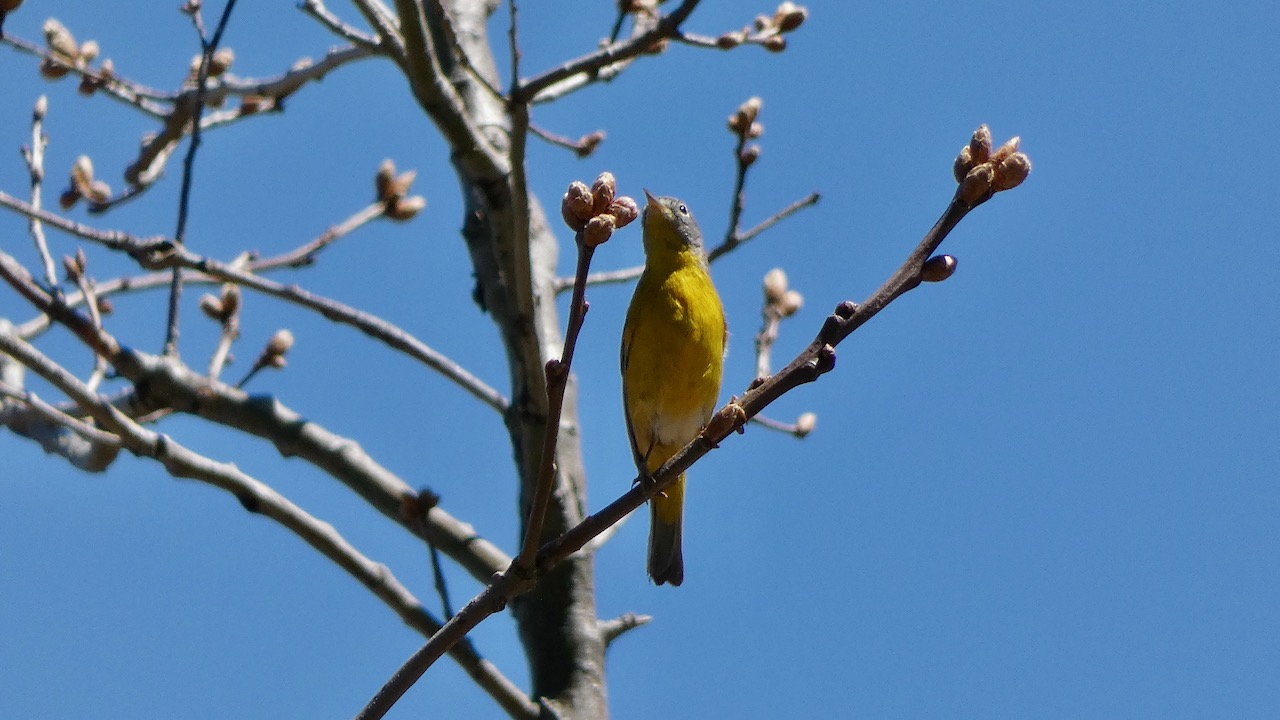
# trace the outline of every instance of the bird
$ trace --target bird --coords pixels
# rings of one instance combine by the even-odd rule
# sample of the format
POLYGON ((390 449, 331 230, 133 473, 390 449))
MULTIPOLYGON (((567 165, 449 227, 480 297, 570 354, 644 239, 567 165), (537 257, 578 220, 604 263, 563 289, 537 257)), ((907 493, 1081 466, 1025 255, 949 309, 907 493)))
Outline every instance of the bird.
MULTIPOLYGON (((648 478, 701 432, 714 412, 719 395, 727 336, 723 305, 710 276, 701 230, 686 204, 674 197, 656 197, 645 189, 647 200, 642 219, 645 267, 637 283, 624 323, 620 356, 624 414, 634 461, 642 479, 648 478)), ((653 583, 680 586, 684 578, 682 535, 685 476, 683 472, 676 482, 651 499, 647 570, 653 583)))

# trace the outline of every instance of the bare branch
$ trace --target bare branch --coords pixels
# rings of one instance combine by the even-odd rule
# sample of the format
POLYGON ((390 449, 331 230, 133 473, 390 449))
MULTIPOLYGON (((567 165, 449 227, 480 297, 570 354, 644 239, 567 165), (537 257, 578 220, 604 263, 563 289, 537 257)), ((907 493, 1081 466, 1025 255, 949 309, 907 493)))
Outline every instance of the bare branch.
POLYGON ((467 371, 454 361, 435 350, 404 330, 380 318, 331 299, 308 292, 295 285, 288 286, 195 254, 162 238, 137 238, 124 232, 99 230, 63 218, 43 210, 36 210, 29 205, 0 191, 0 204, 29 216, 35 216, 52 226, 112 249, 126 252, 146 268, 183 268, 194 270, 223 282, 231 282, 299 305, 318 312, 330 320, 349 325, 418 360, 457 384, 495 410, 504 413, 510 402, 497 391, 467 371))
MULTIPOLYGON (((189 450, 171 438, 143 428, 10 331, 0 327, 0 349, 43 377, 90 411, 94 418, 117 435, 123 445, 136 456, 156 459, 173 477, 198 480, 229 492, 249 511, 270 518, 292 532, 351 575, 399 615, 406 624, 428 637, 437 633, 442 626, 396 578, 387 567, 364 556, 330 525, 310 515, 269 486, 239 470, 235 465, 217 462, 189 450)), ((537 710, 524 694, 468 645, 456 645, 451 654, 514 717, 537 718, 537 710)))

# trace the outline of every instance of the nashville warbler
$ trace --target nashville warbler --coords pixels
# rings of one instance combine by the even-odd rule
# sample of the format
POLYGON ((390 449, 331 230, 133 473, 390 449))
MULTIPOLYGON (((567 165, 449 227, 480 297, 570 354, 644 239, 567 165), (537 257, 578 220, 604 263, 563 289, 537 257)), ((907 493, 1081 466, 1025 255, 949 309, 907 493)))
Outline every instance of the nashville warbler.
MULTIPOLYGON (((700 229, 686 205, 674 197, 656 198, 646 190, 647 201, 642 220, 646 262, 629 307, 622 336, 621 355, 624 413, 635 462, 642 477, 648 477, 699 434, 712 415, 718 399, 727 334, 722 304, 710 277, 700 229)), ((651 521, 648 552, 648 573, 655 584, 681 585, 684 575, 681 542, 685 480, 684 475, 650 501, 651 521)))

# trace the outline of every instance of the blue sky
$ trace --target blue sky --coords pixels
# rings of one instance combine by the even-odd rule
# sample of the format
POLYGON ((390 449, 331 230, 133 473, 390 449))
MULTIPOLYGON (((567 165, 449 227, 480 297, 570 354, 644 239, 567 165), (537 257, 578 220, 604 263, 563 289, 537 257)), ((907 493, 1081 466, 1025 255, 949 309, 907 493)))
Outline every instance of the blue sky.
MULTIPOLYGON (((1275 8, 1263 3, 1070 4, 816 3, 786 52, 672 50, 637 63, 615 81, 534 111, 534 122, 565 136, 607 130, 601 150, 586 161, 533 141, 529 176, 550 207, 568 182, 611 169, 628 195, 646 188, 686 199, 709 237, 723 236, 732 179, 732 141, 723 119, 751 94, 764 97, 762 155, 747 183, 747 225, 815 189, 823 201, 715 264, 732 336, 722 400, 749 382, 763 273, 782 265, 807 306, 784 326, 774 357, 783 361, 804 346, 837 301, 864 298, 898 266, 952 195, 951 160, 978 123, 989 123, 998 142, 1017 133, 1035 166, 1028 183, 976 210, 943 246, 960 261, 954 278, 907 294, 838 348, 837 370, 770 407, 779 420, 815 411, 819 428, 803 442, 753 427, 691 470, 684 587, 653 588, 644 575, 645 518, 631 519, 597 557, 599 613, 644 612, 655 621, 617 641, 608 658, 610 704, 615 717, 1270 717, 1280 702, 1280 485, 1280 322, 1272 257, 1280 157, 1275 8)), ((122 457, 107 476, 84 476, 10 434, 0 434, 0 715, 15 717, 350 717, 422 640, 338 568, 222 492, 166 476, 155 464, 122 457)), ((417 171, 429 208, 410 225, 375 224, 329 249, 313 269, 279 277, 391 319, 504 390, 506 369, 491 323, 473 306, 456 189, 445 150, 388 63, 369 59, 291 97, 286 113, 210 132, 200 155, 190 235, 193 249, 225 259, 248 247, 270 254, 297 246, 370 201, 372 172, 385 156, 417 171)), ((500 418, 421 366, 290 306, 247 295, 240 369, 278 326, 298 335, 287 371, 259 376, 251 385, 344 435, 510 551, 517 533, 511 462, 500 418)), ((40 80, 29 57, 0 50, 0 189, 23 196, 27 177, 15 149, 28 140, 30 104, 49 93, 49 201, 83 151, 114 185, 149 122, 127 108, 40 80)), ((260 443, 177 416, 159 429, 268 482, 387 565, 425 602, 434 603, 424 551, 334 481, 260 443)), ((197 45, 176 10, 28 1, 5 29, 33 40, 48 15, 99 41, 120 72, 156 87, 176 85, 197 45)), ((621 417, 616 347, 630 287, 598 287, 576 361, 592 508, 625 491, 633 474, 621 417)), ((338 42, 288 3, 240 3, 227 35, 239 75, 269 76, 338 42)), ((525 76, 590 50, 609 29, 612 2, 521 3, 525 76)), ((441 662, 390 716, 501 717, 499 710, 451 662, 441 662)), ((173 233, 178 166, 147 197, 93 222, 141 234, 173 233)), ((125 342, 154 352, 163 338, 159 293, 122 299, 108 327, 125 342)), ((528 679, 509 619, 498 615, 472 634, 480 651, 520 684, 528 679)), ((709 35, 739 27, 771 5, 706 0, 685 27, 709 35)), ((183 356, 201 368, 216 341, 190 294, 183 356)), ((599 270, 641 262, 638 230, 626 229, 595 255, 599 270)), ((0 214, 4 252, 33 259, 23 220, 0 214)), ((87 373, 88 354, 54 331, 39 346, 87 373)), ((91 267, 106 278, 131 264, 89 247, 91 267)), ((17 295, 2 291, 0 317, 30 317, 17 295)), ((478 587, 451 570, 455 602, 478 587)), ((73 240, 53 234, 55 252, 74 252, 73 240)), ((502 42, 507 20, 501 11, 489 31, 502 42)))

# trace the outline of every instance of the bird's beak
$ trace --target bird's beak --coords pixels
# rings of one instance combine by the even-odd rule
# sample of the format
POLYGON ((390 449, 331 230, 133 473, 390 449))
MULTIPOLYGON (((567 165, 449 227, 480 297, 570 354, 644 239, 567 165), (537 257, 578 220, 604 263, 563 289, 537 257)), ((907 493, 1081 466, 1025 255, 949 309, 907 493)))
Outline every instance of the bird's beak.
POLYGON ((651 205, 656 204, 657 198, 647 189, 642 189, 647 199, 647 204, 651 205))

